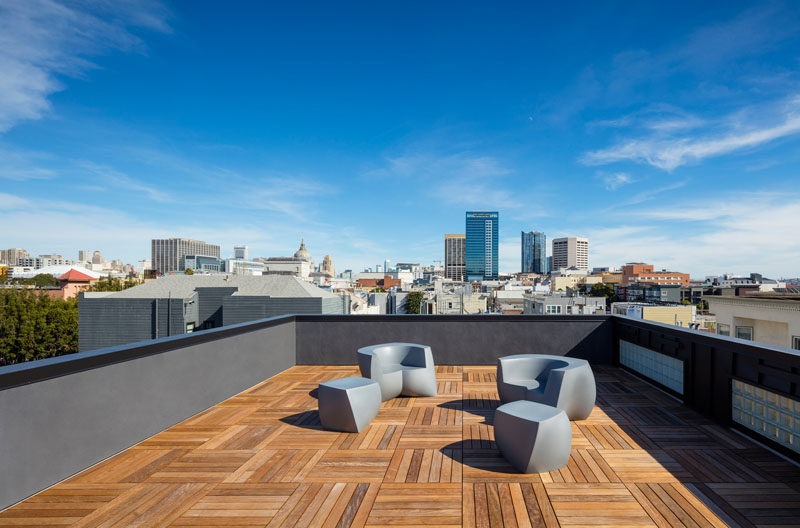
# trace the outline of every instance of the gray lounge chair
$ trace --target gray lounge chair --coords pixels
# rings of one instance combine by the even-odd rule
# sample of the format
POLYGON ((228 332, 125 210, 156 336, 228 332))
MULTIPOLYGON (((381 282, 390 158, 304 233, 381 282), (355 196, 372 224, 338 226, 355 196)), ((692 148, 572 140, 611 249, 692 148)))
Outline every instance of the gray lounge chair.
POLYGON ((380 388, 375 381, 359 377, 347 377, 326 382, 320 383, 318 389, 318 401, 320 420, 324 428, 333 430, 357 433, 367 427, 379 412, 381 404, 381 397, 380 388))
POLYGON ((564 410, 570 420, 581 420, 587 418, 594 407, 596 396, 595 380, 589 363, 585 360, 560 356, 529 354, 521 354, 499 358, 497 369, 497 384, 499 396, 502 403, 520 400, 527 400, 541 403, 564 410))
POLYGON ((360 348, 357 353, 359 368, 363 377, 377 381, 381 388, 382 400, 386 401, 400 395, 433 397, 437 395, 435 368, 431 349, 429 346, 410 343, 387 343, 360 348))
POLYGON ((565 412, 559 409, 542 404, 523 400, 504 404, 497 408, 494 415, 494 426, 495 440, 499 450, 510 464, 523 473, 539 473, 557 470, 567 465, 571 449, 571 427, 565 412))

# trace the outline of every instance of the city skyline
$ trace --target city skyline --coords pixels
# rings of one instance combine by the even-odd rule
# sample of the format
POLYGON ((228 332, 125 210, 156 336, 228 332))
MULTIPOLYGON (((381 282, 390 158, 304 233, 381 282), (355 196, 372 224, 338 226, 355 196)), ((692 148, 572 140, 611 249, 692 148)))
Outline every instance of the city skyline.
POLYGON ((796 58, 800 43, 800 15, 791 3, 743 4, 698 8, 693 4, 610 6, 582 5, 578 13, 551 7, 517 6, 498 11, 465 4, 456 23, 451 22, 452 7, 420 5, 408 11, 359 7, 235 5, 221 13, 203 5, 187 9, 172 3, 57 5, 52 3, 10 0, 0 7, 0 25, 9 38, 0 50, 6 82, 0 88, 0 223, 14 228, 0 237, 1 247, 23 247, 33 255, 57 253, 73 259, 84 248, 132 263, 148 257, 151 238, 187 237, 221 245, 223 255, 233 254, 233 245, 249 244, 251 256, 286 256, 303 237, 317 260, 329 253, 337 269, 359 269, 384 260, 431 263, 443 259, 442 234, 461 232, 464 210, 498 210, 503 216, 499 245, 500 272, 519 271, 519 231, 540 231, 550 239, 577 235, 591 239, 590 266, 618 266, 630 261, 654 262, 698 276, 760 272, 772 277, 798 276, 800 200, 795 181, 800 154, 800 78, 796 58), (379 199, 364 192, 380 187, 379 199))

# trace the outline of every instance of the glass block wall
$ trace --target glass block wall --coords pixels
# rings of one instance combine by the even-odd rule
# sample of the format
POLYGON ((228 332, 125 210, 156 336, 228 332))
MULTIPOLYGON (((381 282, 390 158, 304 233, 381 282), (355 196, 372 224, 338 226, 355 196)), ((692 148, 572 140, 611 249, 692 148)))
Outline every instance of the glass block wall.
POLYGON ((800 454, 800 402, 738 380, 733 380, 732 387, 732 417, 734 421, 800 454))
POLYGON ((624 340, 620 340, 620 363, 625 366, 673 390, 679 394, 683 394, 683 361, 654 351, 629 342, 624 340))

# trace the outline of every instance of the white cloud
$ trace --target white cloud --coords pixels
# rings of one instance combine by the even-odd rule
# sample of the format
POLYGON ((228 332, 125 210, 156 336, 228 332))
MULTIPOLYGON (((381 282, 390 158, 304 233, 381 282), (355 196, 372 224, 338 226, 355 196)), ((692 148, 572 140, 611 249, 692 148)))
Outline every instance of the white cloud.
POLYGON ((100 183, 110 184, 115 187, 124 190, 144 193, 149 199, 160 202, 165 202, 172 201, 169 194, 154 187, 145 184, 140 181, 110 167, 89 162, 81 162, 81 167, 96 175, 101 178, 100 183))
POLYGON ((738 273, 760 272, 772 277, 800 275, 800 244, 795 242, 800 231, 800 196, 766 193, 752 193, 744 197, 738 194, 720 197, 712 201, 683 203, 677 206, 641 209, 618 216, 623 225, 613 228, 596 227, 587 233, 590 240, 590 265, 620 265, 628 261, 644 261, 661 268, 688 272, 697 277, 729 272, 738 273))
POLYGON ((725 129, 720 131, 706 131, 706 135, 698 136, 671 137, 658 134, 638 139, 630 139, 608 148, 587 152, 579 160, 586 165, 603 165, 623 161, 630 161, 649 164, 667 171, 671 171, 682 165, 744 149, 755 147, 774 140, 800 133, 800 96, 796 96, 787 103, 781 106, 777 123, 746 126, 741 123, 740 113, 728 117, 725 129))
POLYGON ((606 174, 604 173, 600 175, 607 190, 615 190, 622 186, 632 183, 636 181, 628 173, 622 172, 616 172, 618 173, 606 174))
POLYGON ((170 30, 166 22, 166 9, 157 1, 130 2, 99 2, 62 4, 54 0, 5 0, 0 6, 0 108, 0 132, 7 130, 22 120, 39 119, 50 110, 49 96, 63 88, 58 75, 78 77, 94 66, 87 58, 115 49, 130 51, 143 50, 142 41, 130 31, 134 27, 163 32, 170 30))

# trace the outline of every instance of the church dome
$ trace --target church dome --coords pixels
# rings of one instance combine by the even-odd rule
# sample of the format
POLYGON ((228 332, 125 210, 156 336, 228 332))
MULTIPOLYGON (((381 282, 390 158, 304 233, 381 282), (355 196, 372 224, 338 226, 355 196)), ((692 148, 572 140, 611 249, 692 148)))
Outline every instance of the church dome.
POLYGON ((311 262, 311 254, 307 250, 303 240, 301 240, 301 245, 297 252, 295 252, 294 257, 302 259, 311 262))

